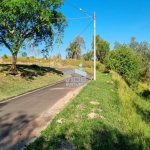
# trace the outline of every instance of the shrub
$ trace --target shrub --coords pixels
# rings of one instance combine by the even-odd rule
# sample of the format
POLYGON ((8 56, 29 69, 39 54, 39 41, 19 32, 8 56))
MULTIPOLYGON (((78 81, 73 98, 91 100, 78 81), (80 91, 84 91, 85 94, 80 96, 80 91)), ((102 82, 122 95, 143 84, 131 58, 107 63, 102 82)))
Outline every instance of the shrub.
POLYGON ((135 54, 133 50, 124 45, 120 46, 115 48, 117 49, 115 49, 109 53, 105 60, 106 67, 107 69, 111 69, 119 73, 125 80, 128 84, 130 86, 134 88, 137 87, 138 79, 139 79, 140 71, 141 62, 139 56, 136 54, 135 54))
POLYGON ((2 59, 7 59, 8 57, 5 53, 2 57, 2 59))

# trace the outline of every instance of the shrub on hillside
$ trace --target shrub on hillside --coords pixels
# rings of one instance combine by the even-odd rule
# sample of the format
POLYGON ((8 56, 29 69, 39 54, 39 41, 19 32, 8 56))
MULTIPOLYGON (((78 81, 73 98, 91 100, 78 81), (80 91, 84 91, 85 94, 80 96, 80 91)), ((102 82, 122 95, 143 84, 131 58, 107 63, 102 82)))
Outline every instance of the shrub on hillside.
POLYGON ((12 57, 5 54, 1 57, 3 62, 8 63, 12 62, 12 57))
POLYGON ((105 65, 99 62, 97 62, 96 65, 96 70, 101 72, 102 73, 109 73, 109 71, 105 66, 105 65))
POLYGON ((123 46, 115 47, 117 48, 110 52, 109 53, 105 60, 106 67, 107 69, 111 69, 119 73, 125 80, 128 84, 130 86, 134 88, 137 86, 138 81, 140 73, 140 69, 141 63, 139 56, 131 49, 126 46, 127 45, 121 45, 123 46))
POLYGON ((2 59, 7 59, 8 57, 5 53, 2 57, 2 59))

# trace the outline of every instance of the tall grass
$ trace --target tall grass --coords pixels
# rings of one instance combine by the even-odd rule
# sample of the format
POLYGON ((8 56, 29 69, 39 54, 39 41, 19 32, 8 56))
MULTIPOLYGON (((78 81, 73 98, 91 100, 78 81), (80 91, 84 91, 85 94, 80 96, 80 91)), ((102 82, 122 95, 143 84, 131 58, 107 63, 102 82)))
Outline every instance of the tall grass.
MULTIPOLYGON (((133 91, 127 85, 121 77, 117 73, 113 72, 112 73, 112 79, 116 81, 118 89, 118 93, 120 101, 120 106, 119 119, 120 119, 122 123, 121 132, 127 135, 129 135, 133 137, 135 137, 130 140, 137 146, 133 148, 135 149, 143 149, 147 150, 150 149, 150 99, 148 100, 145 99, 139 96, 133 91)), ((127 139, 126 139, 127 141, 129 140, 127 139)))

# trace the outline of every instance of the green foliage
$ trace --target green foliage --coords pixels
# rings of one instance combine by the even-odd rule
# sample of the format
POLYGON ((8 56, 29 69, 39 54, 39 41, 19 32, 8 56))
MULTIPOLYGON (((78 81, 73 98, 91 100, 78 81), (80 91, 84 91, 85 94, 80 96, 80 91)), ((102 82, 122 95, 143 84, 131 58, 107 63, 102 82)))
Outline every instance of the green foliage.
POLYGON ((82 48, 84 49, 85 47, 85 42, 83 38, 84 37, 78 36, 69 44, 69 46, 66 50, 67 54, 67 58, 74 59, 80 59, 81 58, 82 48))
POLYGON ((150 101, 150 86, 149 86, 146 84, 139 83, 138 85, 138 89, 136 91, 137 94, 141 96, 143 97, 141 98, 144 98, 148 100, 149 99, 150 101))
POLYGON ((88 61, 93 59, 93 54, 94 56, 93 51, 90 51, 84 54, 82 55, 84 56, 82 56, 84 60, 88 61))
POLYGON ((135 37, 131 37, 130 44, 129 42, 129 47, 133 49, 140 57, 142 64, 141 70, 142 70, 140 77, 140 80, 144 82, 147 82, 150 86, 150 44, 146 42, 140 42, 142 43, 137 42, 135 37))
POLYGON ((2 57, 2 59, 7 59, 8 57, 5 53, 2 57))
POLYGON ((35 56, 31 56, 28 58, 35 59, 37 58, 35 56))
POLYGON ((21 57, 27 57, 27 53, 26 52, 22 52, 21 55, 21 57))
POLYGON ((137 86, 138 79, 139 79, 141 63, 140 59, 138 55, 134 53, 134 51, 126 46, 127 45, 124 45, 120 46, 115 48, 117 49, 115 49, 109 53, 105 60, 106 67, 109 69, 111 69, 119 73, 125 80, 129 85, 133 87, 133 88, 137 86))
MULTIPOLYGON (((106 56, 110 50, 110 44, 106 41, 102 39, 101 39, 99 35, 96 35, 96 56, 99 62, 100 61, 102 63, 104 63, 104 60, 106 56)), ((94 41, 92 41, 92 46, 94 49, 94 41)))
POLYGON ((24 47, 26 42, 28 41, 33 42, 29 45, 35 47, 37 46, 43 42, 45 42, 46 47, 44 49, 45 51, 49 50, 49 47, 51 47, 54 40, 54 37, 61 38, 63 33, 66 26, 66 22, 65 17, 62 13, 60 9, 59 9, 63 3, 63 1, 61 0, 45 0, 41 1, 33 0, 24 0, 26 1, 20 0, 7 0, 3 1, 0 1, 0 45, 5 45, 10 51, 13 56, 13 64, 15 67, 17 55, 21 47, 25 48, 24 47), (54 19, 56 18, 65 18, 63 19, 54 19), (59 32, 56 34, 54 33, 59 32))
POLYGON ((97 62, 96 65, 96 70, 102 73, 109 73, 109 71, 105 66, 105 65, 99 62, 97 62))

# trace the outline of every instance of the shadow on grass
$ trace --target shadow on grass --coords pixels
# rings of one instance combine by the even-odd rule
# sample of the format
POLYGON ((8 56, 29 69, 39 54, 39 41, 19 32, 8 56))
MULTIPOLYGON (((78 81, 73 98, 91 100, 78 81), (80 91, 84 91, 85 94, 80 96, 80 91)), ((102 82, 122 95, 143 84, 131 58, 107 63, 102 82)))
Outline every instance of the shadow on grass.
POLYGON ((150 110, 145 109, 139 106, 138 104, 134 103, 134 105, 136 109, 137 114, 138 114, 143 118, 141 119, 147 123, 150 123, 150 110))
POLYGON ((9 71, 10 67, 10 65, 8 64, 0 64, 1 69, 0 72, 5 72, 7 76, 8 75, 15 75, 13 76, 19 75, 24 78, 28 80, 34 80, 34 77, 40 76, 44 76, 47 73, 54 73, 60 75, 62 74, 62 72, 57 70, 53 68, 47 67, 43 67, 43 66, 41 67, 37 65, 33 64, 34 65, 17 65, 17 71, 18 69, 17 73, 15 72, 9 71))
POLYGON ((150 101, 150 91, 149 90, 146 90, 142 91, 142 93, 140 93, 141 96, 148 100, 149 99, 150 101))
POLYGON ((101 122, 99 122, 99 126, 97 127, 93 127, 90 132, 86 133, 82 132, 82 133, 78 130, 74 130, 74 132, 72 132, 70 136, 71 137, 69 140, 69 136, 67 134, 69 130, 69 128, 62 129, 62 131, 60 128, 61 134, 53 133, 53 135, 48 133, 49 132, 47 129, 46 135, 44 135, 38 138, 35 142, 30 144, 25 150, 31 150, 36 149, 43 150, 50 150, 48 149, 56 150, 54 149, 60 150, 64 149, 69 150, 115 150, 146 150, 150 148, 150 139, 143 137, 142 133, 138 135, 132 133, 127 135, 122 133, 118 130, 110 126, 107 126, 101 122))

